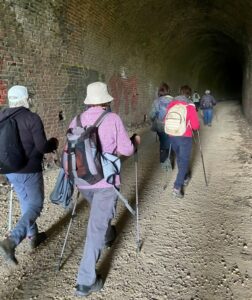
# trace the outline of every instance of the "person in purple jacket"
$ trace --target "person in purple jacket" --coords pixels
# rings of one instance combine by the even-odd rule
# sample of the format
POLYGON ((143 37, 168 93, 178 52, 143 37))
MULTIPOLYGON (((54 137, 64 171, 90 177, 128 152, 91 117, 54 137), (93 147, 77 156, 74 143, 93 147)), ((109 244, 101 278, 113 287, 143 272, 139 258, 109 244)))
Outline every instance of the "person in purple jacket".
MULTIPOLYGON (((91 187, 78 185, 79 190, 83 196, 88 202, 90 206, 90 213, 89 217, 85 243, 82 258, 79 267, 77 278, 76 295, 81 296, 87 296, 93 292, 98 291, 103 287, 103 280, 100 276, 96 274, 96 264, 104 247, 110 245, 116 237, 116 233, 115 226, 111 225, 111 221, 115 216, 117 197, 118 197, 113 187, 103 179, 91 187)), ((109 112, 98 127, 98 133, 101 145, 102 151, 108 153, 120 156, 131 156, 140 142, 140 137, 134 134, 130 139, 121 119, 116 113, 109 112)), ((110 104, 113 99, 108 93, 106 84, 102 82, 95 82, 87 85, 87 95, 84 104, 88 105, 88 109, 81 114, 80 119, 83 127, 87 125, 93 125, 95 122, 104 111, 109 109, 110 104)), ((69 128, 76 128, 76 116, 70 124, 69 128)), ((116 182, 116 186, 120 187, 120 179, 117 175, 116 182)))
POLYGON ((54 138, 47 140, 42 122, 39 116, 29 110, 29 95, 26 87, 18 85, 11 87, 8 91, 8 96, 9 108, 0 110, 0 122, 9 116, 16 120, 19 132, 21 142, 23 146, 27 160, 26 165, 20 170, 15 173, 6 174, 7 179, 13 186, 18 198, 21 210, 21 217, 15 226, 4 240, 0 241, 0 254, 9 262, 16 265, 18 262, 15 256, 15 249, 25 237, 29 239, 31 248, 36 248, 39 244, 45 240, 46 236, 45 232, 39 232, 37 227, 36 220, 39 217, 43 207, 44 197, 44 187, 42 169, 42 165, 43 155, 57 149, 58 145, 58 140, 54 138))

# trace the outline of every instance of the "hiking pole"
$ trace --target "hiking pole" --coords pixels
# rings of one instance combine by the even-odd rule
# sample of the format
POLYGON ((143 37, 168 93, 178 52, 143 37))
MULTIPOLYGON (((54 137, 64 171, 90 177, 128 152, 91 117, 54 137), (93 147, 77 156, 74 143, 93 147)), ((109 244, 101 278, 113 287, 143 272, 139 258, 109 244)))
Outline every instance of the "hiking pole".
POLYGON ((197 130, 199 145, 201 156, 202 163, 204 175, 205 181, 206 186, 208 186, 208 182, 207 181, 205 167, 204 162, 202 149, 201 144, 199 132, 199 130, 197 130))
POLYGON ((142 243, 140 239, 140 235, 139 218, 139 211, 138 186, 138 152, 136 148, 134 155, 135 173, 135 181, 136 185, 135 189, 136 193, 136 242, 137 252, 140 252, 141 250, 141 245, 142 243))
POLYGON ((74 204, 70 220, 67 231, 64 241, 62 248, 60 257, 59 259, 57 271, 60 271, 61 265, 62 260, 63 256, 67 241, 70 230, 72 224, 73 218, 74 218, 76 214, 75 213, 78 200, 78 196, 76 196, 76 200, 74 204))
POLYGON ((9 187, 11 187, 9 199, 9 208, 8 223, 8 230, 10 233, 12 226, 12 219, 13 203, 13 186, 11 183, 11 186, 9 187))
MULTIPOLYGON (((169 146, 168 158, 167 158, 170 163, 171 148, 171 142, 169 146)), ((167 183, 166 183, 163 188, 164 191, 167 187, 168 186, 167 183)), ((167 170, 167 174, 168 174, 168 170, 166 169, 167 170)), ((171 167, 172 169, 172 166, 171 167)))

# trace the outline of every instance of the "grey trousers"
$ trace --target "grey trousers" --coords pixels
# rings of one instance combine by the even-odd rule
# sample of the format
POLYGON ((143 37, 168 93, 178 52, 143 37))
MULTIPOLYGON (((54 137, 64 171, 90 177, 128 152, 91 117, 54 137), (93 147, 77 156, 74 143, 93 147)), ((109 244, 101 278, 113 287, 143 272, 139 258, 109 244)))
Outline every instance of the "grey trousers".
POLYGON ((116 208, 117 196, 113 188, 104 188, 100 189, 96 189, 80 190, 81 193, 89 203, 90 207, 90 212, 86 236, 82 258, 79 267, 77 279, 77 284, 81 285, 90 286, 95 282, 96 278, 96 264, 100 256, 101 252, 104 247, 106 242, 110 240, 111 225, 111 221, 114 217, 116 208))

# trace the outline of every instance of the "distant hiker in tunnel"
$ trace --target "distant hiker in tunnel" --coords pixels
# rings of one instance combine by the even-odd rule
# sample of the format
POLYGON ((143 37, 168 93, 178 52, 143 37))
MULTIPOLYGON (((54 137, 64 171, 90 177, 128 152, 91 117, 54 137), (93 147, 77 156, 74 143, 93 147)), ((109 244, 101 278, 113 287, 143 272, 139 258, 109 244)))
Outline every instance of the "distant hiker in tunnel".
POLYGON ((200 101, 200 107, 203 112, 203 117, 204 125, 212 126, 213 112, 213 108, 216 104, 216 100, 215 99, 211 94, 210 90, 206 90, 200 101))
POLYGON ((158 90, 158 98, 154 100, 149 116, 152 122, 151 129, 152 131, 156 132, 159 138, 160 146, 160 161, 162 168, 166 169, 169 168, 173 168, 174 164, 174 154, 170 147, 171 145, 169 137, 164 131, 164 118, 166 114, 166 110, 168 105, 172 100, 173 98, 170 94, 170 89, 167 83, 162 83, 158 90), (168 160, 168 158, 170 152, 170 156, 168 160))
POLYGON ((183 187, 188 185, 190 178, 189 165, 192 146, 192 136, 193 130, 198 130, 200 126, 198 117, 194 103, 188 103, 188 98, 191 94, 191 89, 188 85, 183 85, 180 90, 180 95, 176 97, 172 100, 168 106, 167 111, 165 118, 165 131, 169 136, 172 147, 176 155, 177 166, 178 168, 178 173, 174 185, 173 190, 173 194, 175 197, 182 198, 184 195, 183 187))
POLYGON ((0 172, 5 174, 9 181, 13 186, 18 198, 22 215, 14 228, 12 229, 7 238, 0 242, 0 252, 6 260, 14 264, 18 264, 15 254, 16 247, 20 244, 23 239, 28 238, 31 248, 36 248, 39 244, 45 240, 46 236, 44 232, 38 232, 38 228, 35 221, 39 217, 43 207, 44 197, 44 187, 42 169, 43 154, 51 152, 57 149, 58 145, 58 141, 55 137, 47 140, 44 130, 43 124, 39 116, 29 110, 30 99, 26 87, 17 85, 9 89, 8 94, 9 107, 0 111, 1 140, 0 142, 1 146, 0 161, 1 165, 0 172), (18 142, 15 146, 12 144, 7 148, 14 135, 18 142), (4 149, 9 152, 7 157, 3 158, 4 149), (23 151, 23 156, 17 158, 17 154, 23 151), (22 161, 22 168, 20 164, 22 161))
POLYGON ((195 105, 197 112, 200 106, 200 96, 198 92, 196 91, 198 90, 195 90, 192 96, 192 100, 195 105))
MULTIPOLYGON (((96 264, 104 247, 111 245, 116 237, 116 233, 115 226, 110 223, 115 216, 117 199, 118 196, 113 187, 103 178, 93 184, 86 184, 78 182, 77 187, 90 206, 90 212, 83 253, 78 272, 76 290, 76 295, 81 296, 87 296, 93 292, 98 291, 103 287, 103 280, 100 275, 96 275, 96 264)), ((98 138, 102 153, 127 156, 131 156, 140 142, 140 137, 134 134, 130 139, 121 119, 116 113, 111 112, 107 112, 113 99, 107 91, 107 85, 102 82, 95 82, 87 85, 87 95, 83 103, 89 106, 89 108, 73 119, 70 124, 69 131, 73 132, 82 126, 82 127, 95 125, 98 129, 98 138), (98 119, 100 120, 98 124, 96 123, 98 119)), ((119 187, 121 182, 118 174, 115 178, 115 186, 119 187)))

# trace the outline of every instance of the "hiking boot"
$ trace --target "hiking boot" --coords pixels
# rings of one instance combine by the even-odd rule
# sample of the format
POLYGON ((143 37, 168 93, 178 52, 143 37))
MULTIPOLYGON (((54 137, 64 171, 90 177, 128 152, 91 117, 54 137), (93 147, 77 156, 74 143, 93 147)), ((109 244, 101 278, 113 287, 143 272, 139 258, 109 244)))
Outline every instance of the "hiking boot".
POLYGON ((110 248, 113 244, 116 239, 117 235, 117 233, 115 225, 112 225, 111 228, 110 237, 109 241, 106 242, 105 245, 106 248, 110 248))
POLYGON ((94 284, 90 286, 81 285, 77 284, 76 287, 76 296, 83 297, 85 297, 89 295, 93 292, 95 292, 100 291, 103 287, 104 284, 102 279, 101 276, 98 275, 94 284))
POLYGON ((17 265, 18 263, 18 262, 15 256, 15 250, 16 246, 14 242, 9 238, 7 238, 0 242, 0 253, 4 258, 6 261, 14 265, 17 265))
POLYGON ((178 198, 183 198, 184 196, 181 190, 182 189, 179 189, 173 188, 172 194, 174 194, 172 195, 178 198))
POLYGON ((33 249, 37 248, 39 245, 45 241, 47 237, 45 232, 40 232, 42 233, 38 233, 34 236, 30 237, 29 238, 30 247, 33 249))

